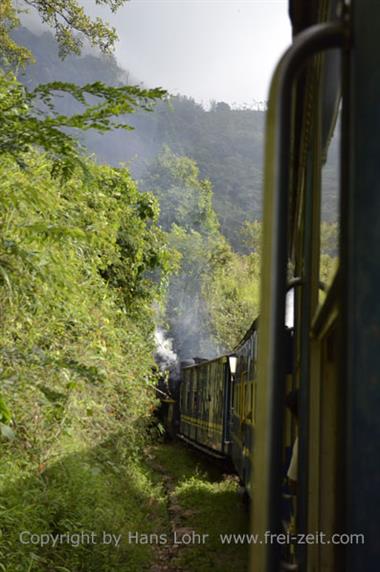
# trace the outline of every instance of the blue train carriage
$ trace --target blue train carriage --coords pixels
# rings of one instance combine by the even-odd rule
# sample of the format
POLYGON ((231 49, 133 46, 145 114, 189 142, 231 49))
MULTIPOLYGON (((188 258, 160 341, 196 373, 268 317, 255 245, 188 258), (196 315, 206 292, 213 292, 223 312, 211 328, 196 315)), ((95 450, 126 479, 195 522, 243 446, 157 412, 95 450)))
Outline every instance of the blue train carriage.
MULTIPOLYGON (((254 457, 255 423, 257 411, 257 388, 260 381, 257 377, 257 363, 259 332, 259 318, 257 318, 233 352, 236 357, 236 371, 232 373, 231 426, 231 455, 233 463, 246 490, 252 496, 251 486, 252 478, 252 461, 254 457)), ((286 392, 290 391, 293 387, 293 357, 294 349, 293 345, 294 327, 294 289, 289 287, 286 302, 286 312, 284 328, 284 339, 286 359, 286 392)), ((294 424, 295 420, 288 413, 285 420, 285 448, 284 452, 283 475, 285 477, 290 458, 295 433, 294 424)))
POLYGON ((180 411, 181 411, 179 436, 196 447, 219 459, 230 455, 230 419, 231 397, 231 370, 228 354, 214 359, 182 368, 182 380, 180 390, 180 411))
POLYGON ((234 354, 237 360, 236 367, 236 372, 232 375, 233 383, 231 409, 231 454, 232 460, 242 482, 249 494, 251 494, 250 488, 251 474, 251 459, 254 443, 254 422, 256 415, 256 391, 257 384, 256 371, 257 349, 257 334, 258 320, 255 320, 243 339, 235 349, 234 354))

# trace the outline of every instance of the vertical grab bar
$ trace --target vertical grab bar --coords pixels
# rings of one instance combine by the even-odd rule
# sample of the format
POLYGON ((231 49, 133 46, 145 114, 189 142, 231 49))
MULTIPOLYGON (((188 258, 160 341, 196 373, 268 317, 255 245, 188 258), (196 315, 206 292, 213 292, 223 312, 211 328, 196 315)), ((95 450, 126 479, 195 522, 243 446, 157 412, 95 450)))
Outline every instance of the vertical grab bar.
POLYGON ((280 566, 280 544, 271 542, 267 533, 281 533, 281 510, 282 438, 285 392, 285 356, 283 338, 284 334, 288 232, 288 212, 290 177, 291 120, 292 90, 297 73, 308 58, 324 50, 345 46, 348 35, 346 27, 340 22, 315 25, 300 33, 281 59, 276 69, 271 83, 266 130, 264 205, 264 241, 261 295, 260 334, 258 370, 258 377, 261 394, 257 417, 254 459, 254 472, 252 514, 253 532, 259 540, 252 544, 250 571, 277 572, 280 566))

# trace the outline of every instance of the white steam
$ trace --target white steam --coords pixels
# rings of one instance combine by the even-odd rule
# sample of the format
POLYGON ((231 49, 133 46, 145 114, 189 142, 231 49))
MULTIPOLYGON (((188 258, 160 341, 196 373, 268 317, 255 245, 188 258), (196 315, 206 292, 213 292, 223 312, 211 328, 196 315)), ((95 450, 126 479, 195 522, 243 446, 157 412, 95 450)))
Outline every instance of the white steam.
POLYGON ((172 346, 173 342, 171 338, 167 338, 162 328, 157 327, 155 331, 156 354, 156 358, 162 370, 169 369, 176 367, 178 360, 178 356, 173 350, 172 346))

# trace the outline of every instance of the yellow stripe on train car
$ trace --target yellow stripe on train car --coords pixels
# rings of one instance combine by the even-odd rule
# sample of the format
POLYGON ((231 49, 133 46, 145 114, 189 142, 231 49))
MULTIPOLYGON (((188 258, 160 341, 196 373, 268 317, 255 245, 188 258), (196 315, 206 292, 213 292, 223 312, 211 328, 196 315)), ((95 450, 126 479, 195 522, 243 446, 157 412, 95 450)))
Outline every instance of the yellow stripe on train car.
POLYGON ((189 416, 181 415, 181 419, 183 422, 203 428, 211 429, 215 431, 222 431, 222 426, 221 424, 209 422, 205 420, 203 420, 189 416))

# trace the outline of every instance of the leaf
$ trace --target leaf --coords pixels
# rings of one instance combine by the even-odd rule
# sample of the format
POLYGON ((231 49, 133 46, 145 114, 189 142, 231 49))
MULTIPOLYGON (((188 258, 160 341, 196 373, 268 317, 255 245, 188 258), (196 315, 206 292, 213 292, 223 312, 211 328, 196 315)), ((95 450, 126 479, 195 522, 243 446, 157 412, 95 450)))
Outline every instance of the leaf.
POLYGON ((4 401, 0 395, 0 421, 7 424, 11 422, 12 417, 10 412, 4 401))
POLYGON ((0 265, 0 274, 2 275, 4 282, 6 285, 11 295, 13 294, 13 292, 11 282, 8 274, 2 265, 0 265))
POLYGON ((64 401, 66 399, 66 395, 64 393, 56 391, 43 384, 39 384, 37 387, 44 395, 48 401, 54 404, 58 402, 64 401))
POLYGON ((9 426, 2 423, 0 423, 0 428, 1 434, 4 438, 9 440, 12 441, 15 439, 15 434, 14 432, 9 426))
POLYGON ((66 384, 66 388, 70 390, 76 389, 78 387, 78 383, 74 381, 71 381, 66 384))
POLYGON ((102 472, 102 470, 98 467, 92 467, 91 466, 90 471, 93 476, 97 476, 101 474, 102 472))

